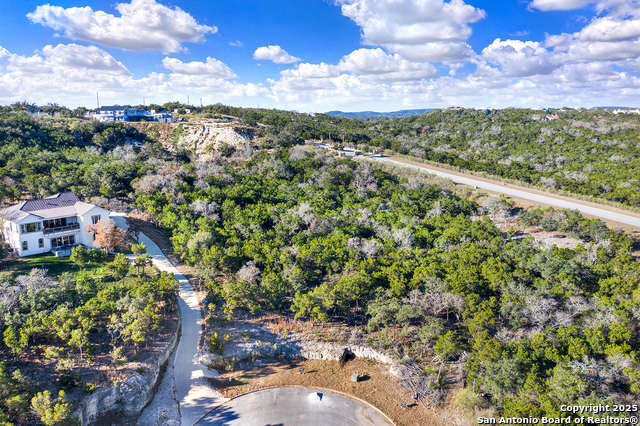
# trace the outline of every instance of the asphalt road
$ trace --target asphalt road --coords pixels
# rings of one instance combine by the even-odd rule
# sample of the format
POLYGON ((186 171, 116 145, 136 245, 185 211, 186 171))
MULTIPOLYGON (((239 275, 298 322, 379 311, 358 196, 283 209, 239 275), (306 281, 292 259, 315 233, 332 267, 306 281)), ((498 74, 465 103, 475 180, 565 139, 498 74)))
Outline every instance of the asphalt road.
POLYGON ((499 193, 553 206, 564 209, 578 210, 583 213, 602 219, 606 219, 635 227, 640 229, 640 218, 610 211, 604 209, 582 204, 578 201, 574 202, 533 193, 503 185, 494 184, 486 182, 469 177, 465 177, 432 169, 427 166, 420 166, 412 165, 382 157, 374 157, 376 161, 391 163, 405 167, 421 170, 446 178, 450 179, 454 182, 480 188, 499 193))
POLYGON ((198 426, 208 425, 225 426, 374 426, 390 426, 394 424, 374 408, 361 402, 323 390, 315 389, 282 387, 254 392, 231 400, 219 406, 197 423, 198 426))
MULTIPOLYGON (((182 324, 180 341, 175 351, 174 370, 174 377, 180 408, 182 426, 192 426, 212 409, 228 400, 220 396, 207 383, 205 377, 219 378, 218 372, 214 370, 209 370, 199 362, 198 348, 202 332, 202 314, 195 293, 187 279, 174 267, 154 242, 145 235, 141 233, 138 239, 147 246, 147 253, 152 257, 154 265, 159 269, 173 274, 180 284, 179 291, 179 301, 182 324)), ((120 228, 127 230, 126 219, 120 214, 115 213, 110 216, 120 228)), ((129 255, 130 259, 135 255, 129 255)))

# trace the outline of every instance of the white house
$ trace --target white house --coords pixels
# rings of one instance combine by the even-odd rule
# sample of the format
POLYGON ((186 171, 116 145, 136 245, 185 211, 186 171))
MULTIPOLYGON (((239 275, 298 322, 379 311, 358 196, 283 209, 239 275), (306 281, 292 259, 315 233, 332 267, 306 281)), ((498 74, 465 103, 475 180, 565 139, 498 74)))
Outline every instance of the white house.
POLYGON ((99 113, 88 113, 84 115, 86 116, 102 122, 133 122, 150 121, 164 123, 173 123, 173 115, 166 112, 157 112, 154 110, 149 111, 145 109, 128 108, 120 105, 115 105, 113 106, 101 106, 99 113))
POLYGON ((60 254, 68 254, 71 247, 80 244, 90 247, 94 246, 95 235, 86 230, 88 224, 94 224, 101 220, 108 220, 110 211, 100 207, 80 201, 74 193, 69 192, 55 194, 49 198, 29 200, 8 208, 6 212, 6 221, 4 229, 4 235, 11 248, 21 256, 39 254, 51 251, 60 254))

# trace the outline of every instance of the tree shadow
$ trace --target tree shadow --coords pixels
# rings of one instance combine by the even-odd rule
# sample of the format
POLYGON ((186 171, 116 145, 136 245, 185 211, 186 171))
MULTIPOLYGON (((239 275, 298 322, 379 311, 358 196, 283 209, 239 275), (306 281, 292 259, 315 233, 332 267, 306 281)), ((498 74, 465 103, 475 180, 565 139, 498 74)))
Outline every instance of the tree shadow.
POLYGON ((229 406, 225 405, 221 405, 213 410, 199 421, 195 425, 207 425, 226 426, 230 426, 232 422, 239 419, 239 415, 229 406))

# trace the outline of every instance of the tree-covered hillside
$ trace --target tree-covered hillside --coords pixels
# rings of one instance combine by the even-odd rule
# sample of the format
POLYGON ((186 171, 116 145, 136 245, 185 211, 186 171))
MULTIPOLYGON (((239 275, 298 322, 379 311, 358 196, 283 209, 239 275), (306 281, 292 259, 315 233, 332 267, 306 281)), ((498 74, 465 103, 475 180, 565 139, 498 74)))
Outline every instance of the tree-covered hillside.
MULTIPOLYGON (((259 126, 251 149, 218 153, 205 163, 188 154, 167 152, 153 138, 121 125, 106 125, 80 120, 34 121, 22 113, 6 110, 0 118, 0 163, 5 203, 70 189, 83 197, 101 196, 109 202, 131 203, 154 219, 172 239, 174 250, 206 285, 210 307, 231 315, 238 310, 270 310, 321 323, 333 322, 348 326, 371 346, 390 353, 404 364, 421 366, 410 382, 424 402, 441 403, 457 370, 468 391, 464 405, 479 409, 490 407, 506 416, 565 417, 560 405, 620 404, 637 401, 640 394, 640 264, 632 256, 632 240, 625 234, 611 231, 601 221, 564 211, 532 211, 519 215, 523 226, 539 225, 546 231, 558 230, 582 241, 575 249, 559 248, 499 231, 492 218, 510 213, 504 200, 490 199, 481 206, 441 182, 421 176, 387 172, 370 163, 340 158, 301 144, 301 138, 340 137, 359 146, 381 147, 539 184, 553 185, 637 206, 637 143, 634 119, 629 116, 590 123, 586 112, 572 112, 553 122, 532 122, 529 110, 433 112, 402 120, 362 121, 278 111, 230 108, 218 105, 205 108, 204 114, 229 114, 259 126)), ((115 285, 96 289, 97 298, 104 289, 105 305, 93 308, 102 322, 117 301, 115 285)), ((4 323, 5 352, 19 344, 23 325, 4 323)), ((38 339, 53 339, 50 319, 34 318, 38 339)), ((82 299, 72 299, 69 310, 84 312, 82 299)), ((18 317, 26 321, 33 315, 21 306, 18 317)))
MULTIPOLYGON (((229 314, 240 307, 250 310, 273 309, 320 321, 337 321, 363 326, 371 345, 412 358, 446 363, 463 361, 467 374, 465 383, 477 393, 477 407, 489 403, 508 416, 566 416, 559 408, 562 404, 608 403, 636 398, 640 393, 638 323, 640 316, 640 265, 630 255, 632 241, 625 235, 612 232, 598 220, 583 219, 577 212, 550 212, 551 218, 536 218, 536 212, 523 216, 523 221, 553 220, 556 226, 586 242, 574 250, 540 245, 531 238, 511 240, 501 233, 489 218, 471 219, 478 206, 419 178, 401 178, 373 169, 368 163, 340 160, 298 147, 255 156, 241 167, 233 167, 221 158, 217 163, 190 165, 181 169, 176 182, 151 185, 143 183, 162 182, 162 171, 177 165, 158 164, 159 173, 147 175, 138 185, 137 207, 157 217, 162 225, 172 230, 174 250, 195 267, 198 275, 208 281, 209 299, 229 314)), ((436 402, 442 395, 443 375, 428 367, 421 377, 432 382, 421 395, 436 402)))
POLYGON ((546 122, 547 112, 518 109, 492 110, 436 110, 403 119, 361 120, 318 114, 314 116, 282 111, 233 108, 217 105, 204 109, 237 116, 250 123, 260 122, 270 125, 263 133, 282 132, 306 139, 331 139, 363 149, 382 148, 434 162, 514 180, 547 189, 560 190, 640 208, 640 122, 637 115, 614 114, 604 110, 571 110, 551 111, 559 118, 546 122))

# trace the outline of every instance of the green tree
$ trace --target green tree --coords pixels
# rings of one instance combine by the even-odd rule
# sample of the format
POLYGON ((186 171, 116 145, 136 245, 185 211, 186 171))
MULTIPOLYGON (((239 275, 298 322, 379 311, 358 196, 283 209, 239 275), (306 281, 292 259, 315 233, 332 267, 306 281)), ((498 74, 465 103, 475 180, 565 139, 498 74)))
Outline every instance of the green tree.
POLYGON ((35 412, 40 416, 40 420, 47 426, 67 426, 77 424, 77 419, 71 417, 72 411, 72 405, 68 400, 64 391, 60 391, 57 399, 53 400, 49 391, 43 391, 45 392, 40 392, 32 399, 31 404, 35 412))
POLYGON ((87 250, 84 246, 80 245, 72 248, 70 259, 72 262, 80 268, 81 272, 83 268, 89 261, 90 257, 87 250))
POLYGON ((137 244, 133 244, 131 247, 131 249, 134 255, 138 256, 146 253, 147 252, 147 248, 145 244, 143 243, 139 243, 137 244))
POLYGON ((440 336, 437 341, 435 347, 435 352, 442 360, 446 360, 456 356, 457 354, 461 352, 462 348, 458 334, 454 331, 449 331, 444 335, 440 336))
POLYGON ((118 253, 115 258, 114 261, 108 264, 107 269, 113 274, 114 278, 122 280, 124 283, 124 279, 129 271, 131 267, 129 260, 122 253, 118 253))
POLYGON ((138 277, 140 274, 140 268, 142 268, 142 273, 144 274, 145 267, 150 266, 153 264, 151 256, 145 254, 139 256, 135 258, 134 262, 135 268, 136 266, 138 277))

